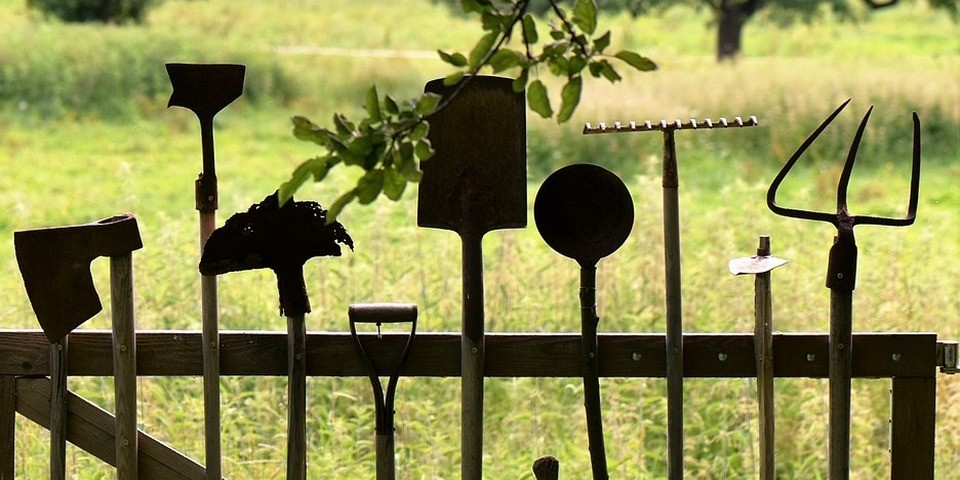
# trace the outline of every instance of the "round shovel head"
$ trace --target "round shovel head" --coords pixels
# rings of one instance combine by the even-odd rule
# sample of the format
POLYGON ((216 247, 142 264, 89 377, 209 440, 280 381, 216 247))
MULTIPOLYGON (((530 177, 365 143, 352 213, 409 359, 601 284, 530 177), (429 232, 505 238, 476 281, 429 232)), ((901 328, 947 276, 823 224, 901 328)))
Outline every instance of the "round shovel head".
POLYGON ((633 202, 627 187, 615 174, 599 166, 587 164, 576 164, 564 167, 550 175, 543 183, 535 199, 534 214, 537 228, 545 242, 558 253, 576 260, 583 267, 595 266, 600 259, 614 252, 625 242, 632 228, 634 216, 633 202))

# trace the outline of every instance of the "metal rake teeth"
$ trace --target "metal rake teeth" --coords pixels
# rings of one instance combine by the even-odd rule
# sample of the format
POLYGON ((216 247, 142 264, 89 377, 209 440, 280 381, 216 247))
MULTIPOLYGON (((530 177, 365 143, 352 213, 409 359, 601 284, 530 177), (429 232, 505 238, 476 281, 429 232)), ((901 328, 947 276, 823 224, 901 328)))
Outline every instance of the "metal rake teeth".
POLYGON ((757 126, 759 123, 756 116, 749 116, 745 121, 741 116, 737 116, 730 122, 724 116, 715 122, 711 119, 699 120, 692 118, 685 122, 679 119, 669 122, 663 119, 655 123, 648 120, 641 123, 632 120, 626 124, 618 121, 614 122, 613 126, 608 126, 605 122, 601 122, 595 127, 590 123, 586 123, 583 130, 583 134, 617 133, 693 129, 704 129, 757 126))

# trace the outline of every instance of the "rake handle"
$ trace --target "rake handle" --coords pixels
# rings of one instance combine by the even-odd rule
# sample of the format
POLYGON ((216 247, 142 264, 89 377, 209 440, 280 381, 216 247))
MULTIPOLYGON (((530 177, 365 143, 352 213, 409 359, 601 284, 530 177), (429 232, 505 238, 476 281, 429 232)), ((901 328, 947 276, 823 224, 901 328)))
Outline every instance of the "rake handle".
POLYGON ((679 480, 683 478, 684 443, 683 422, 684 417, 683 406, 683 340, 682 317, 680 229, 679 225, 678 170, 674 130, 664 130, 662 196, 663 194, 663 225, 665 272, 666 346, 667 406, 668 479, 679 480))

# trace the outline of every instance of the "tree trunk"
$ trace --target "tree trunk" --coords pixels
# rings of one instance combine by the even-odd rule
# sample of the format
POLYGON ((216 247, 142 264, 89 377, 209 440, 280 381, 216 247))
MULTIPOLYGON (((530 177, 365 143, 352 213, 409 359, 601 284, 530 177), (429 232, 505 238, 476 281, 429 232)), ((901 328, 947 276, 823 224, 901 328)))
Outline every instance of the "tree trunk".
POLYGON ((716 13, 718 18, 717 57, 718 62, 735 60, 741 49, 742 30, 747 20, 764 4, 764 0, 749 0, 745 2, 734 0, 723 0, 718 4, 716 13))

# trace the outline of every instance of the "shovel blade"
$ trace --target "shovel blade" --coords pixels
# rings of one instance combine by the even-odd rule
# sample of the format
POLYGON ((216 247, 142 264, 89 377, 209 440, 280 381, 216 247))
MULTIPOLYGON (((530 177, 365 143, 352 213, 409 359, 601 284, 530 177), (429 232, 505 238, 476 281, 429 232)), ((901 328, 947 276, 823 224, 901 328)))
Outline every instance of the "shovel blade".
POLYGON ((424 90, 447 98, 456 92, 456 97, 445 107, 431 115, 429 138, 437 153, 422 165, 423 174, 419 187, 418 226, 481 234, 497 229, 526 227, 526 148, 525 101, 523 93, 513 91, 511 78, 475 76, 460 81, 468 83, 458 90, 460 83, 448 86, 440 79, 428 82, 424 90))
POLYGON ((190 109, 199 117, 211 118, 228 105, 241 96, 244 82, 245 66, 238 64, 199 64, 167 63, 166 67, 173 89, 171 96, 168 103, 168 107, 177 106, 190 109))

